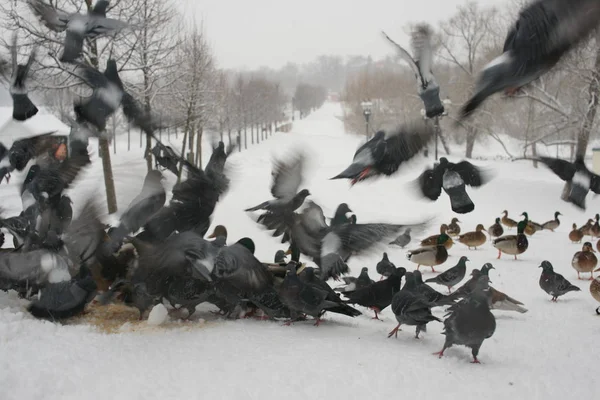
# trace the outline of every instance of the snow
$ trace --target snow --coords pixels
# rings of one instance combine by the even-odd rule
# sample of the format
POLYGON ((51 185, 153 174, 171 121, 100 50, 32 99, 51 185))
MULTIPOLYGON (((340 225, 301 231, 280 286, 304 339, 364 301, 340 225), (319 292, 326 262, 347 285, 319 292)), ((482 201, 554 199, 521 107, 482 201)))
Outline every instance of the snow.
POLYGON ((162 324, 166 322, 168 318, 168 309, 162 304, 160 303, 153 307, 148 316, 147 324, 153 326, 157 326, 162 324))
MULTIPOLYGON (((469 348, 451 347, 441 360, 431 354, 443 346, 442 324, 432 322, 420 340, 414 339, 414 327, 403 327, 396 340, 386 335, 397 323, 389 309, 382 311, 383 322, 371 320, 372 312, 359 307, 364 315, 354 318, 326 314, 324 323, 316 328, 311 321, 283 327, 281 322, 250 320, 225 321, 207 311, 215 308, 202 305, 191 322, 170 321, 158 327, 137 321, 137 311, 110 334, 97 327, 74 321, 65 325, 33 319, 25 310, 26 302, 17 298, 14 293, 0 293, 0 387, 1 399, 193 399, 200 398, 231 399, 384 398, 539 399, 592 398, 599 381, 594 369, 600 320, 594 311, 598 305, 589 294, 589 281, 579 280, 569 261, 581 245, 570 243, 567 236, 573 221, 579 225, 595 214, 600 202, 594 195, 587 196, 588 212, 583 212, 559 199, 563 185, 546 167, 535 169, 527 162, 473 161, 497 171, 493 182, 477 190, 466 188, 477 207, 472 213, 458 216, 463 231, 473 230, 479 222, 489 227, 505 208, 514 219, 525 210, 535 222, 542 223, 552 218, 555 210, 564 214, 557 232, 542 231, 529 238, 529 249, 516 260, 504 255, 496 261, 497 251, 488 243, 474 251, 458 243, 449 251, 450 259, 438 269, 442 271, 454 265, 463 254, 469 257, 469 270, 490 262, 497 268, 490 273, 492 286, 523 302, 528 312, 493 311, 498 323, 495 335, 483 343, 479 358, 483 365, 471 365, 469 348), (538 285, 540 262, 548 259, 557 271, 583 290, 562 296, 555 305, 538 285)), ((230 244, 245 235, 255 239, 259 259, 271 261, 276 250, 288 248, 254 223, 242 210, 270 198, 271 156, 281 156, 302 145, 311 156, 305 185, 312 194, 309 198, 323 207, 326 217, 332 217, 337 204, 346 201, 361 222, 414 222, 434 217, 431 227, 403 250, 392 246, 386 249, 391 261, 410 270, 417 266, 404 258, 407 251, 417 247, 417 239, 436 233, 441 222, 448 223, 453 216, 445 193, 436 204, 420 200, 409 185, 432 160, 419 156, 395 177, 362 182, 350 188, 348 182, 328 180, 347 166, 364 137, 344 135, 340 104, 330 103, 294 125, 291 133, 275 133, 266 141, 231 156, 232 188, 216 208, 213 223, 227 226, 230 244)), ((117 156, 112 153, 119 207, 125 207, 141 188, 146 166, 134 134, 131 152, 126 152, 125 136, 118 139, 117 156)), ((93 165, 79 181, 73 195, 75 212, 87 193, 103 195, 101 163, 95 156, 93 165)), ((21 210, 16 190, 24 177, 15 175, 8 186, 0 186, 0 199, 7 215, 21 210)), ((354 277, 367 265, 372 279, 379 280, 374 268, 382 253, 352 258, 349 263, 354 277)), ((478 156, 492 159, 497 155, 482 145, 477 148, 478 156)), ((434 315, 443 318, 443 309, 434 309, 434 315)), ((209 146, 204 146, 204 161, 208 160, 209 146)), ((434 276, 424 268, 424 279, 434 276)), ((448 160, 457 161, 458 150, 448 160)))
POLYGON ((69 136, 70 128, 59 120, 58 118, 42 109, 33 117, 23 122, 12 119, 12 107, 0 107, 0 140, 8 149, 16 140, 54 131, 53 136, 69 136))

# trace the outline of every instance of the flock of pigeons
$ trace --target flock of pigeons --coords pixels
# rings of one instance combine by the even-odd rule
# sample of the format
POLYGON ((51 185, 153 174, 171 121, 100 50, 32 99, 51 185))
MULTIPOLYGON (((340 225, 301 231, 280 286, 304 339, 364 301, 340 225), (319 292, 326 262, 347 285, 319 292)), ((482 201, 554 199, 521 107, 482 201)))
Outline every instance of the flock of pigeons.
MULTIPOLYGON (((40 0, 27 0, 32 11, 50 30, 66 32, 60 63, 73 66, 73 73, 94 90, 91 96, 74 102, 69 158, 60 159, 50 133, 17 141, 9 149, 0 145, 0 166, 3 177, 14 170, 22 171, 34 160, 20 189, 23 211, 18 215, 0 219, 0 227, 12 235, 15 248, 3 249, 0 255, 0 290, 14 290, 31 301, 28 310, 36 317, 60 320, 80 314, 100 291, 99 304, 107 304, 117 299, 137 308, 142 319, 146 311, 166 300, 173 308, 187 310, 188 318, 202 302, 212 303, 227 317, 255 316, 292 322, 314 317, 318 326, 325 311, 356 317, 362 313, 351 305, 371 307, 376 315, 390 305, 398 323, 388 336, 396 335, 401 325, 416 326, 416 338, 430 321, 441 321, 431 314, 432 307, 448 306, 444 322, 446 340, 440 354, 453 345, 470 346, 475 363, 482 342, 494 334, 496 322, 490 310, 513 300, 489 286, 490 264, 484 264, 462 287, 445 296, 423 282, 420 272, 382 265, 384 279, 373 283, 366 270, 336 291, 327 282, 350 272, 347 263, 351 256, 373 250, 380 244, 399 242, 408 229, 421 229, 427 221, 415 224, 359 223, 346 203, 339 205, 329 224, 320 206, 307 199, 311 192, 301 188, 306 157, 302 153, 274 162, 271 199, 245 211, 260 212, 256 221, 289 245, 290 262, 280 250, 272 263, 262 263, 254 255, 254 242, 247 237, 227 246, 227 229, 219 224, 206 240, 214 207, 230 186, 225 162, 234 149, 219 142, 204 170, 194 167, 157 139, 156 159, 163 168, 177 175, 179 166, 187 171, 187 179, 174 185, 168 205, 160 171, 149 171, 140 194, 133 199, 115 227, 102 225, 98 208, 90 197, 77 218, 73 218, 70 198, 64 192, 90 162, 87 138, 100 136, 108 119, 119 107, 132 124, 154 137, 155 120, 123 87, 115 60, 109 60, 103 73, 81 61, 84 41, 123 30, 128 25, 106 17, 109 1, 101 0, 86 14, 69 14, 40 0), (311 259, 318 269, 300 263, 301 254, 311 259)), ((564 53, 587 36, 600 20, 600 3, 596 0, 539 0, 526 7, 508 35, 503 55, 484 70, 473 97, 460 112, 464 119, 487 97, 501 90, 513 93, 553 67, 564 53)), ((391 175, 428 145, 434 129, 423 121, 378 134, 358 149, 350 166, 332 179, 348 179, 354 184, 379 175, 391 175)), ((488 182, 490 174, 466 161, 452 163, 444 158, 421 174, 417 183, 423 196, 436 201, 444 190, 449 197, 455 213, 468 213, 476 208, 466 192, 466 185, 477 187, 488 182)), ((413 36, 414 58, 396 45, 417 75, 420 93, 430 119, 444 112, 432 72, 431 30, 420 26, 413 36)), ((563 198, 584 209, 587 191, 600 192, 600 178, 588 171, 581 158, 572 164, 564 160, 541 158, 567 185, 563 198)), ((33 50, 26 65, 18 64, 16 33, 12 45, 12 63, 0 62, 3 74, 11 72, 10 89, 14 105, 14 120, 24 121, 38 112, 28 96, 27 77, 36 55, 33 50)), ((466 275, 465 256, 453 267, 432 280, 450 288, 460 283, 466 275)), ((556 299, 563 283, 557 273, 548 279, 548 290, 556 299)), ((432 247, 444 247, 444 233, 432 247)), ((545 274, 553 271, 548 262, 541 263, 545 274)))

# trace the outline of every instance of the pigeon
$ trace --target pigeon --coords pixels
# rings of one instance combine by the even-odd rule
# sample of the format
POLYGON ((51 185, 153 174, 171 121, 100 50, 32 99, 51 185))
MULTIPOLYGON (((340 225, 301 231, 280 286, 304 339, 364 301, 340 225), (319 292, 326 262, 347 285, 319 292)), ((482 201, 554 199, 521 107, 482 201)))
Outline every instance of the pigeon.
POLYGON ((11 50, 12 58, 12 73, 10 85, 10 92, 13 102, 13 119, 19 121, 24 121, 36 115, 39 110, 30 99, 28 95, 28 90, 26 82, 32 66, 36 57, 36 47, 32 50, 26 64, 18 64, 17 57, 18 57, 17 50, 17 34, 16 31, 13 35, 11 50))
POLYGON ((377 273, 381 275, 381 279, 380 280, 384 277, 389 277, 396 269, 395 264, 391 263, 386 252, 384 252, 383 255, 382 260, 377 263, 376 268, 377 273))
POLYGON ((454 300, 448 296, 442 294, 431 287, 424 282, 423 281, 421 272, 417 270, 410 273, 414 279, 414 283, 409 283, 409 279, 407 279, 407 284, 403 289, 411 290, 421 295, 430 303, 435 306, 450 305, 454 303, 454 300))
POLYGON ((299 193, 298 190, 304 180, 303 173, 305 162, 305 155, 301 153, 291 157, 287 162, 279 160, 274 160, 272 176, 271 193, 275 199, 266 201, 258 205, 244 210, 247 212, 262 210, 277 213, 287 213, 292 212, 299 208, 310 193, 307 189, 302 189, 299 193))
POLYGON ((600 20, 600 4, 595 0, 577 0, 573 1, 555 0, 536 0, 525 7, 520 13, 517 20, 508 33, 504 44, 503 53, 484 68, 477 82, 474 94, 460 110, 459 121, 467 117, 483 103, 485 99, 497 92, 504 91, 509 95, 516 93, 520 88, 527 85, 552 69, 565 54, 588 36, 597 27, 600 20))
POLYGON ((309 315, 316 319, 315 326, 320 325, 322 313, 340 307, 339 302, 327 300, 329 292, 304 282, 297 276, 295 262, 288 263, 286 276, 278 290, 281 301, 291 310, 291 322, 298 320, 301 313, 309 315))
POLYGON ((434 201, 438 199, 443 188, 450 198, 451 207, 454 212, 461 214, 465 214, 474 210, 475 206, 465 190, 465 184, 474 187, 479 187, 486 183, 489 179, 488 174, 481 169, 466 161, 462 161, 456 164, 448 161, 445 157, 441 157, 438 163, 432 169, 428 169, 419 176, 418 183, 421 191, 424 196, 434 201))
POLYGON ((488 276, 481 276, 477 281, 473 291, 469 296, 453 306, 444 322, 444 330, 442 333, 447 337, 441 352, 433 353, 441 358, 444 354, 445 350, 455 345, 462 345, 472 348, 473 363, 480 363, 478 359, 479 350, 484 340, 489 338, 494 334, 496 326, 495 318, 490 311, 488 300, 489 280, 488 276))
POLYGON ((342 277, 342 278, 346 285, 335 288, 335 291, 345 293, 353 292, 368 286, 373 283, 369 276, 367 267, 363 267, 359 276, 357 277, 342 277))
POLYGON ((356 304, 372 309, 375 313, 375 317, 371 318, 379 320, 378 314, 390 305, 394 294, 400 290, 401 280, 406 273, 406 269, 402 267, 396 269, 394 273, 387 279, 373 283, 361 289, 358 289, 353 292, 343 293, 348 299, 347 303, 356 304))
POLYGON ((459 260, 456 266, 449 269, 433 278, 430 278, 424 281, 427 282, 432 282, 436 283, 440 285, 447 286, 448 290, 448 293, 450 293, 452 288, 462 281, 466 274, 466 262, 470 260, 466 256, 462 256, 459 260))
POLYGON ((558 158, 546 157, 539 157, 534 159, 526 158, 524 159, 538 161, 544 164, 554 172, 561 180, 565 181, 565 185, 561 197, 562 200, 573 204, 582 210, 586 209, 585 198, 590 190, 596 194, 600 194, 600 177, 590 171, 585 164, 583 156, 577 156, 573 163, 558 158))
POLYGON ((474 268, 471 273, 471 278, 460 287, 453 293, 450 295, 454 298, 464 297, 469 295, 472 292, 479 277, 482 275, 488 276, 490 270, 495 269, 491 263, 485 263, 480 270, 474 268))
POLYGON ((433 33, 431 27, 427 24, 417 24, 412 34, 411 41, 411 45, 413 49, 414 58, 404 49, 390 38, 385 32, 382 32, 385 37, 396 49, 399 55, 409 66, 414 71, 417 82, 418 93, 424 104, 427 118, 432 118, 437 117, 443 114, 445 110, 439 96, 440 90, 439 86, 432 72, 433 56, 432 44, 431 43, 433 33))
POLYGON ((106 17, 106 12, 109 5, 109 0, 98 0, 93 8, 90 9, 87 14, 69 13, 54 7, 46 3, 42 0, 27 0, 29 7, 37 18, 48 28, 53 31, 58 32, 66 31, 63 51, 59 59, 62 63, 73 63, 82 55, 84 40, 97 38, 109 35, 113 35, 128 26, 124 22, 106 17))
POLYGON ((404 233, 399 236, 393 241, 388 244, 393 245, 395 245, 400 247, 403 248, 410 243, 412 239, 410 233, 411 235, 411 228, 407 228, 404 233))
MULTIPOLYGON (((418 339, 421 331, 426 332, 426 324, 432 321, 437 321, 441 322, 441 320, 431 314, 431 308, 433 305, 426 300, 422 295, 414 293, 404 288, 393 296, 391 308, 397 320, 398 324, 388 335, 388 339, 394 334, 397 339, 397 334, 401 325, 412 325, 416 326, 416 331, 415 338, 418 339)), ((415 285, 414 275, 408 272, 405 276, 407 283, 404 285, 415 285)))
POLYGON ((360 146, 354 155, 352 164, 342 172, 331 179, 350 179, 352 185, 370 178, 382 175, 389 176, 397 172, 401 164, 409 160, 419 153, 427 144, 434 134, 433 128, 423 121, 417 121, 410 124, 402 125, 391 131, 379 131, 368 141, 364 145, 360 146))
POLYGON ((92 301, 96 294, 97 286, 91 275, 90 271, 85 268, 81 268, 78 276, 69 281, 48 284, 41 289, 37 299, 35 299, 28 305, 27 309, 34 317, 55 320, 63 320, 81 314, 88 303, 92 301))
POLYGON ((274 257, 274 263, 276 264, 280 264, 285 263, 287 266, 287 262, 285 260, 286 256, 285 251, 281 250, 277 250, 277 251, 274 257))
MULTIPOLYGON (((18 140, 14 142, 8 151, 3 153, 0 157, 0 167, 5 170, 5 174, 9 175, 14 170, 23 171, 29 162, 37 157, 47 153, 53 147, 55 138, 51 136, 54 132, 48 132, 46 133, 18 140)), ((2 145, 4 149, 6 148, 2 145)))
POLYGON ((325 282, 317 278, 315 273, 315 269, 311 267, 305 267, 300 276, 299 276, 302 281, 316 288, 326 291, 328 294, 326 300, 338 303, 338 307, 328 309, 327 311, 354 317, 361 315, 363 314, 361 312, 346 304, 332 288, 325 282))
POLYGON ((552 264, 548 261, 543 261, 539 267, 539 268, 543 268, 539 281, 540 288, 553 297, 550 301, 556 302, 559 297, 571 291, 580 291, 580 288, 572 284, 560 274, 554 272, 552 264))
POLYGON ((151 152, 154 157, 157 166, 159 165, 165 169, 171 171, 174 175, 178 176, 178 164, 179 158, 170 146, 164 146, 162 143, 159 142, 152 148, 151 152))

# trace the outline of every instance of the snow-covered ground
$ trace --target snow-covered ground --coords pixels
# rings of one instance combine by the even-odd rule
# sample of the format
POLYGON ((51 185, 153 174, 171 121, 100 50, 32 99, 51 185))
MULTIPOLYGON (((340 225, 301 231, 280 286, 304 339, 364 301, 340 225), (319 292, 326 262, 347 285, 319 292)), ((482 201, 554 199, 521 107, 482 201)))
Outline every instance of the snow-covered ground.
MULTIPOLYGON (((469 256, 469 268, 479 268, 487 261, 497 267, 489 274, 494 287, 525 303, 527 314, 494 310, 498 326, 493 337, 485 341, 480 353, 481 366, 470 364, 470 349, 454 346, 441 360, 431 354, 441 349, 444 339, 441 323, 430 323, 421 340, 415 340, 413 327, 405 327, 396 340, 386 335, 397 324, 389 308, 383 312, 383 322, 372 320, 370 310, 355 319, 329 314, 319 328, 308 322, 285 326, 278 322, 250 320, 224 321, 201 309, 194 322, 175 322, 161 328, 135 322, 137 314, 116 333, 108 334, 96 327, 77 323, 64 326, 31 318, 15 295, 0 293, 0 399, 273 399, 380 398, 493 399, 591 399, 600 380, 595 370, 600 326, 600 317, 593 312, 598 305, 588 293, 589 281, 579 281, 569 262, 581 245, 571 244, 567 237, 572 223, 582 224, 599 209, 600 201, 590 194, 585 214, 559 199, 563 184, 546 168, 533 169, 530 162, 476 161, 495 170, 495 180, 479 190, 469 190, 477 208, 470 214, 459 216, 463 231, 473 230, 479 222, 489 227, 505 208, 514 219, 525 210, 536 223, 551 219, 556 210, 565 215, 556 233, 544 231, 529 238, 529 249, 517 262, 506 256, 496 261, 497 251, 488 243, 472 252, 458 242, 450 251, 450 257, 440 270, 453 266, 461 255, 469 256), (567 294, 554 304, 538 285, 540 261, 545 259, 583 291, 567 294)), ((257 257, 270 262, 276 250, 285 247, 260 228, 242 210, 269 198, 271 158, 304 148, 311 154, 310 170, 305 185, 312 193, 311 199, 320 204, 329 217, 339 202, 346 202, 362 222, 413 222, 431 217, 435 218, 427 234, 437 233, 439 223, 449 222, 453 215, 446 195, 434 204, 417 199, 409 184, 430 161, 418 156, 405 171, 394 177, 363 183, 349 189, 348 182, 328 180, 347 165, 363 138, 344 135, 339 104, 329 103, 303 121, 296 121, 292 133, 277 133, 264 142, 229 158, 233 175, 232 188, 216 209, 213 223, 227 225, 231 243, 243 236, 251 236, 257 244, 257 257)), ((120 139, 120 148, 113 160, 119 204, 124 207, 140 189, 146 168, 138 147, 126 153, 120 139)), ((103 192, 100 161, 96 161, 77 186, 74 201, 79 204, 86 192, 101 197, 103 192)), ((22 178, 15 175, 9 186, 0 186, 0 201, 7 214, 20 211, 15 191, 22 178)), ((373 279, 380 279, 374 270, 381 253, 350 259, 353 274, 368 266, 373 279)), ((393 263, 411 270, 416 266, 405 259, 405 250, 387 249, 393 263)), ((478 145, 479 155, 486 155, 488 145, 478 145)), ((443 317, 442 309, 433 309, 437 317, 443 317)), ((424 278, 432 276, 424 267, 424 278)), ((417 247, 416 239, 407 248, 417 247)))

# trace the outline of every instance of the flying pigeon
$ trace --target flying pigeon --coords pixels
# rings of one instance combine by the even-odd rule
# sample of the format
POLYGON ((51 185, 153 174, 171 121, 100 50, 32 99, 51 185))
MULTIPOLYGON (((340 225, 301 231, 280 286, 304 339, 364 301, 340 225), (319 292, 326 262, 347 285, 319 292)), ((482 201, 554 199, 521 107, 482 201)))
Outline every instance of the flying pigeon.
POLYGON ((552 301, 556 302, 559 297, 571 291, 580 291, 580 288, 572 284, 560 274, 554 272, 552 264, 548 261, 543 261, 539 267, 544 269, 543 270, 539 280, 539 284, 540 288, 550 295, 552 296, 552 301))
POLYGON ((335 291, 342 293, 346 293, 353 292, 368 286, 373 283, 369 276, 367 267, 363 267, 358 277, 341 277, 345 284, 346 285, 335 288, 335 291))
MULTIPOLYGON (((388 338, 394 335, 397 337, 397 334, 401 325, 411 325, 416 326, 416 331, 415 338, 419 338, 420 331, 426 332, 426 324, 432 321, 437 321, 441 322, 441 320, 431 314, 431 307, 434 305, 430 303, 422 296, 404 288, 395 294, 392 300, 391 308, 395 315, 398 325, 388 334, 388 338)), ((414 277, 411 273, 407 273, 405 277, 407 284, 415 285, 414 277)))
POLYGON ((475 206, 465 190, 465 184, 474 187, 479 187, 486 183, 489 179, 489 175, 480 168, 475 166, 467 161, 462 161, 456 164, 448 161, 445 157, 441 157, 438 163, 432 169, 428 169, 419 176, 418 183, 421 191, 423 195, 431 200, 437 200, 441 193, 442 189, 447 193, 450 199, 452 210, 457 213, 463 214, 468 213, 474 210, 475 206))
POLYGON ((32 66, 36 57, 36 47, 32 50, 26 64, 18 64, 17 41, 17 33, 14 32, 11 48, 12 60, 12 73, 10 85, 10 92, 13 102, 13 119, 19 121, 24 121, 34 116, 38 113, 38 109, 29 98, 28 94, 28 90, 26 82, 32 66))
POLYGON ((465 256, 461 256, 456 266, 449 269, 435 277, 425 280, 425 282, 433 282, 442 285, 447 286, 449 294, 451 292, 451 288, 455 286, 462 281, 466 274, 466 262, 470 260, 465 256))
POLYGON ((583 156, 577 156, 573 163, 562 159, 549 157, 525 158, 534 161, 538 161, 544 164, 549 168, 562 180, 566 182, 561 197, 562 200, 573 204, 579 208, 585 210, 586 208, 585 200, 587 195, 590 190, 596 194, 600 194, 600 177, 589 170, 585 164, 583 156))
POLYGON ((381 175, 389 176, 397 172, 402 163, 409 160, 416 155, 423 149, 434 134, 433 127, 423 121, 417 121, 410 124, 402 125, 391 131, 379 131, 368 141, 357 149, 352 164, 342 172, 331 179, 350 179, 352 185, 369 178, 381 175))
POLYGON ((177 176, 178 174, 178 168, 177 166, 179 159, 171 147, 162 145, 162 143, 158 143, 152 148, 151 152, 155 159, 156 164, 170 171, 177 176))
POLYGON ((418 93, 424 104, 427 118, 433 118, 443 114, 445 110, 439 96, 440 90, 439 86, 432 72, 433 54, 431 39, 433 34, 432 29, 428 24, 418 24, 412 33, 411 42, 414 58, 403 48, 395 42, 384 32, 382 32, 385 37, 397 50, 398 54, 409 66, 414 71, 417 82, 418 93))
POLYGON ((537 0, 524 8, 520 13, 517 20, 508 33, 504 44, 503 53, 484 68, 476 84, 475 93, 461 109, 459 119, 464 119, 482 104, 486 98, 502 90, 509 95, 516 93, 520 88, 527 85, 552 69, 566 53, 584 39, 598 26, 600 19, 600 4, 595 0, 577 0, 573 1, 555 0, 537 0))
POLYGON ((106 12, 109 5, 109 0, 98 0, 93 8, 90 9, 87 14, 69 13, 54 7, 41 0, 27 0, 28 4, 34 15, 49 29, 56 32, 61 32, 66 30, 66 34, 64 44, 64 48, 59 60, 65 63, 73 63, 82 55, 84 39, 92 39, 115 34, 129 25, 124 22, 106 17, 106 12))
POLYGON ((472 348, 473 363, 480 363, 477 357, 481 346, 484 340, 489 338, 494 334, 496 326, 495 316, 490 311, 488 300, 489 282, 489 278, 483 275, 477 281, 474 290, 469 296, 453 306, 451 311, 448 315, 444 322, 444 332, 446 339, 443 347, 440 352, 434 353, 441 358, 444 354, 445 350, 455 345, 462 345, 472 348))

